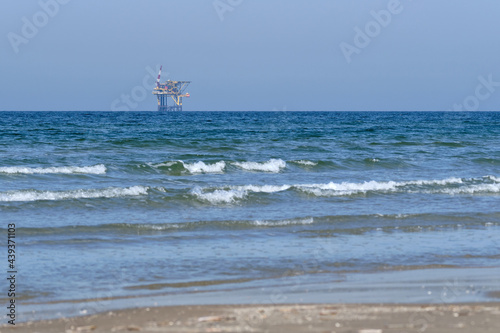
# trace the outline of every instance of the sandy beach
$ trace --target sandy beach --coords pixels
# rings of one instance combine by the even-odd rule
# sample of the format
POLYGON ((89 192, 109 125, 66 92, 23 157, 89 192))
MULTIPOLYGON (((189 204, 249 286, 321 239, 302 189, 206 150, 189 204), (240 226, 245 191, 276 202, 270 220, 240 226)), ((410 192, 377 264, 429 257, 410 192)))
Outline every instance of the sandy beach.
POLYGON ((25 323, 18 324, 14 327, 3 325, 0 332, 63 332, 67 333, 88 332, 129 332, 133 331, 148 332, 318 332, 352 332, 367 333, 402 332, 500 332, 500 303, 470 304, 436 305, 380 305, 375 304, 353 305, 324 304, 282 305, 254 305, 180 306, 133 309, 107 312, 90 316, 25 323))

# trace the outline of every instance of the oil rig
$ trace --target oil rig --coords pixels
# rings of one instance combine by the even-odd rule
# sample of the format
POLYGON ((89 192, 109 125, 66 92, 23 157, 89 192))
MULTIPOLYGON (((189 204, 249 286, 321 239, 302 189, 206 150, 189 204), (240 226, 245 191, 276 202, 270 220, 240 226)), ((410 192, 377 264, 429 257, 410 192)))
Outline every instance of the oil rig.
POLYGON ((182 97, 190 97, 190 93, 184 93, 186 89, 191 82, 189 81, 176 81, 168 80, 164 83, 160 83, 160 79, 162 70, 162 66, 161 65, 156 85, 153 91, 153 95, 156 95, 158 102, 158 111, 182 111, 182 97), (174 102, 173 105, 168 105, 168 101, 171 97, 174 102))

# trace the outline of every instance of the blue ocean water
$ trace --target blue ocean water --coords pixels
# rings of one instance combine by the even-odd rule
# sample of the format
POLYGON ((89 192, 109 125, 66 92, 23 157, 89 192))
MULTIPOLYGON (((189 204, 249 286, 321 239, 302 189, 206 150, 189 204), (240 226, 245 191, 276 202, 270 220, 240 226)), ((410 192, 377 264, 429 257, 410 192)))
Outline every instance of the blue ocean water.
POLYGON ((455 286, 453 301, 485 301, 492 291, 500 290, 500 113, 348 112, 195 112, 173 113, 139 112, 122 113, 100 112, 1 112, 0 123, 0 211, 2 226, 0 238, 7 239, 7 224, 15 223, 17 232, 19 308, 25 319, 84 314, 120 307, 163 304, 281 302, 445 302, 448 285, 455 286))

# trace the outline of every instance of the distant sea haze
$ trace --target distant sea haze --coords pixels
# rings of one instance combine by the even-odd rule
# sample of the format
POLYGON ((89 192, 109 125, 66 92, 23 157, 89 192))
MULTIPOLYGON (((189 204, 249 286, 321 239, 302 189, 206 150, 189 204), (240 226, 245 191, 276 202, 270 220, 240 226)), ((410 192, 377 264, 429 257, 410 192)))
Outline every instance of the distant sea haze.
MULTIPOLYGON (((428 303, 489 301, 498 287, 500 212, 500 113, 464 112, 425 113, 421 112, 197 112, 182 113, 140 112, 4 112, 0 120, 0 211, 3 221, 16 224, 20 279, 23 284, 18 310, 24 320, 95 313, 128 306, 235 303, 341 302, 424 302, 428 303), (461 288, 452 299, 442 294, 447 282, 461 288)), ((8 232, 6 224, 1 229, 5 238, 8 232)))

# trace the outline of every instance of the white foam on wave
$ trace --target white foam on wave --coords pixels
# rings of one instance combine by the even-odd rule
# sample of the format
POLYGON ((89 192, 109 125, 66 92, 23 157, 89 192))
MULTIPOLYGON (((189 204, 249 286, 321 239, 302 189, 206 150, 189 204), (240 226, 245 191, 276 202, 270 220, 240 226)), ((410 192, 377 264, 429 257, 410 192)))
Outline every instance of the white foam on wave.
POLYGON ((103 164, 99 164, 99 165, 80 167, 75 166, 61 167, 34 168, 28 167, 20 167, 16 166, 12 167, 0 167, 0 173, 13 174, 105 174, 107 169, 103 164))
POLYGON ((293 161, 293 162, 301 165, 310 166, 315 166, 319 163, 315 162, 314 162, 307 160, 296 160, 298 161, 293 161))
POLYGON ((260 193, 272 193, 284 191, 289 189, 293 186, 287 185, 244 185, 240 186, 231 186, 216 188, 206 188, 196 187, 189 192, 199 199, 205 201, 207 201, 213 204, 225 204, 234 203, 247 197, 249 192, 260 193))
POLYGON ((341 196, 359 194, 363 194, 374 191, 383 192, 392 192, 399 191, 410 185, 422 186, 427 185, 436 185, 443 186, 451 184, 462 184, 463 182, 461 178, 453 177, 441 180, 427 180, 405 181, 401 182, 391 181, 382 182, 374 181, 369 181, 361 183, 353 183, 347 182, 337 183, 331 182, 327 184, 312 184, 296 185, 295 187, 305 192, 319 196, 341 196))
POLYGON ((47 201, 98 198, 110 198, 146 195, 149 187, 141 186, 133 186, 126 188, 118 188, 114 187, 102 189, 83 189, 67 191, 47 191, 27 190, 9 191, 0 193, 0 201, 5 202, 16 202, 47 201))
POLYGON ((189 172, 194 174, 197 173, 223 173, 226 166, 226 164, 224 161, 220 161, 214 164, 205 164, 205 163, 201 161, 194 163, 191 164, 187 163, 181 161, 184 166, 189 172))
POLYGON ((154 164, 148 164, 154 168, 165 167, 171 167, 178 163, 182 164, 185 169, 192 174, 207 173, 223 173, 226 166, 226 164, 224 161, 220 161, 213 164, 207 164, 203 161, 199 161, 194 163, 187 163, 181 160, 176 161, 171 161, 162 163, 154 164))
POLYGON ((232 189, 230 190, 219 189, 212 191, 206 191, 199 187, 195 187, 190 193, 195 196, 200 200, 207 201, 213 204, 219 204, 223 203, 227 204, 236 202, 238 199, 242 199, 247 196, 247 192, 243 190, 232 189))
POLYGON ((496 177, 492 175, 488 175, 483 178, 485 178, 490 180, 494 182, 500 183, 500 178, 496 177))
POLYGON ((245 185, 241 186, 233 186, 232 188, 237 190, 254 192, 257 193, 273 193, 278 192, 285 191, 291 188, 293 186, 289 185, 245 185))
POLYGON ((252 225, 253 224, 257 226, 276 226, 297 225, 308 225, 314 223, 314 219, 312 217, 308 218, 298 219, 280 220, 276 221, 270 220, 269 221, 265 220, 259 220, 253 221, 252 225))
POLYGON ((449 188, 439 189, 428 191, 425 193, 438 194, 448 194, 452 195, 467 194, 479 194, 484 193, 482 194, 495 193, 500 193, 500 182, 495 184, 481 184, 473 185, 457 188, 449 188))
POLYGON ((234 165, 248 171, 259 171, 277 173, 281 171, 282 169, 286 168, 286 162, 280 159, 271 159, 266 162, 234 162, 233 165, 234 165))
POLYGON ((401 186, 410 185, 439 185, 458 184, 462 184, 463 182, 462 178, 451 177, 446 179, 440 180, 420 180, 412 181, 400 182, 401 186))
MULTIPOLYGON (((450 194, 473 193, 496 193, 500 192, 500 183, 488 184, 465 185, 465 181, 460 178, 451 177, 446 179, 437 180, 393 181, 387 181, 383 182, 375 181, 368 181, 361 183, 344 182, 340 183, 333 182, 321 184, 267 185, 237 185, 212 188, 205 188, 197 187, 191 191, 191 194, 204 201, 207 201, 213 204, 222 204, 233 203, 246 198, 249 193, 264 193, 268 194, 282 192, 292 189, 318 196, 328 197, 329 196, 345 196, 361 194, 365 194, 370 192, 389 193, 399 192, 414 193, 446 193, 450 194)), ((398 216, 398 218, 404 218, 407 216, 398 216)), ((479 179, 472 179, 469 181, 476 181, 479 179)))
POLYGON ((348 183, 350 182, 337 183, 331 182, 327 184, 312 184, 296 185, 295 187, 302 191, 319 196, 339 196, 350 195, 354 194, 365 193, 369 191, 394 191, 397 187, 398 183, 392 181, 386 182, 368 181, 370 182, 358 183, 348 183))

